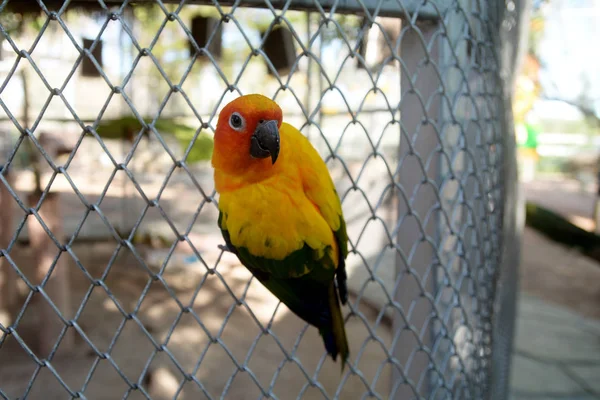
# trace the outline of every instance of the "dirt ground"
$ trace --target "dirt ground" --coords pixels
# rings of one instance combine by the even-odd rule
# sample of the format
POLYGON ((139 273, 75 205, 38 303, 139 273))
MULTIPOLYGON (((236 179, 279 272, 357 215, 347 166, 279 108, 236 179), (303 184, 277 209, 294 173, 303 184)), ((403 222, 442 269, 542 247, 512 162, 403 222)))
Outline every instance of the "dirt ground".
POLYGON ((569 249, 545 237, 540 233, 530 228, 525 228, 523 236, 522 259, 520 273, 520 289, 524 292, 571 309, 582 315, 600 320, 600 264, 592 260, 573 249, 569 249))
MULTIPOLYGON (((371 389, 384 399, 390 391, 391 366, 384 348, 391 348, 390 326, 368 306, 361 303, 354 308, 355 314, 346 324, 357 374, 350 374, 347 367, 340 380, 340 366, 324 356, 323 345, 316 328, 303 329, 304 323, 282 306, 274 313, 278 302, 256 281, 248 282, 250 274, 226 253, 213 274, 208 274, 204 267, 166 270, 163 282, 152 280, 130 251, 123 248, 115 254, 116 244, 75 245, 74 252, 94 279, 105 275, 106 288, 94 286, 68 254, 64 254, 71 281, 73 310, 65 318, 75 318, 79 327, 75 333, 75 347, 70 353, 59 347, 51 362, 51 368, 39 368, 12 334, 0 342, 0 388, 8 398, 21 398, 28 391, 28 399, 52 400, 69 398, 65 386, 89 399, 110 400, 121 398, 144 399, 143 390, 154 399, 199 399, 208 398, 251 399, 261 398, 262 391, 274 393, 279 399, 296 398, 301 391, 306 399, 324 398, 323 393, 331 397, 338 391, 340 398, 359 398, 371 389), (65 380, 60 383, 52 373, 52 369, 65 380), (232 294, 246 303, 237 306, 232 294), (30 379, 37 374, 33 386, 29 387, 30 379), (192 379, 185 380, 182 370, 192 379), (114 256, 114 263, 107 267, 114 256)), ((38 326, 37 305, 44 298, 34 293, 19 320, 17 331, 24 343, 36 353, 35 336, 38 326)), ((26 271, 31 263, 24 248, 13 250, 12 258, 26 271)), ((22 287, 24 295, 30 291, 22 287)))

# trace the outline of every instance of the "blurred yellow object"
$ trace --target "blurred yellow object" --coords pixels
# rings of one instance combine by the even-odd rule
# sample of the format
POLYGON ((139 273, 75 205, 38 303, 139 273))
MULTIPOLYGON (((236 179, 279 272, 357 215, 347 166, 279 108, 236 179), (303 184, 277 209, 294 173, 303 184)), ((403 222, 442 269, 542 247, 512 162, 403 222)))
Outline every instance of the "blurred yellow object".
POLYGON ((518 149, 519 156, 523 158, 526 158, 535 160, 539 160, 539 155, 536 149, 532 148, 529 148, 523 147, 518 149))
POLYGON ((517 79, 517 84, 514 102, 513 105, 513 112, 515 121, 523 122, 527 113, 531 110, 538 96, 539 90, 536 84, 533 80, 526 76, 521 75, 517 79))
POLYGON ((516 122, 524 122, 527 113, 532 109, 536 99, 538 98, 540 90, 540 86, 538 81, 539 63, 533 55, 528 54, 524 63, 523 68, 516 81, 515 96, 513 100, 513 115, 516 122))

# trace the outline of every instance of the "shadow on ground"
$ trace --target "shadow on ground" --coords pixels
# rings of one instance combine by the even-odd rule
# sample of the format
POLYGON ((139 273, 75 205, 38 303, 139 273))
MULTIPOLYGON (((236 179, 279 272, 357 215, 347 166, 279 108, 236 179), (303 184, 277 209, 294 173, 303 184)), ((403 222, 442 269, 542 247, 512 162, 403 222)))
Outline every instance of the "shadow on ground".
POLYGON ((584 316, 600 320, 600 264, 585 256, 575 249, 570 249, 560 244, 550 241, 540 233, 528 227, 524 232, 521 267, 520 272, 520 285, 522 291, 545 300, 551 303, 564 306, 584 316))
MULTIPOLYGON (((0 348, 0 388, 8 398, 22 398, 27 391, 30 399, 62 399, 68 396, 66 386, 73 392, 81 392, 88 398, 110 400, 123 397, 129 392, 129 399, 145 398, 142 389, 154 399, 197 399, 208 398, 255 399, 261 397, 261 390, 274 393, 280 399, 295 398, 302 392, 304 398, 317 399, 338 394, 340 398, 359 398, 371 388, 383 397, 389 393, 391 369, 384 347, 391 348, 390 328, 368 306, 360 304, 355 308, 357 314, 349 318, 347 326, 355 375, 347 368, 341 375, 340 366, 324 356, 323 345, 315 328, 304 329, 304 324, 282 305, 275 313, 277 302, 256 280, 248 284, 250 274, 226 253, 213 274, 207 274, 205 268, 167 268, 163 276, 166 284, 152 279, 128 249, 105 243, 74 246, 73 251, 93 279, 104 277, 106 288, 93 285, 69 254, 63 253, 71 282, 73 310, 64 318, 75 319, 85 337, 75 331, 75 348, 69 352, 59 347, 48 366, 40 368, 12 334, 4 338, 0 348), (258 324, 268 328, 269 334, 264 334, 258 324), (186 381, 182 371, 195 378, 186 381), (234 297, 244 302, 237 306, 234 297)), ((21 311, 16 329, 24 344, 36 351, 33 339, 37 326, 36 304, 44 300, 38 292, 30 296, 27 288, 21 284, 21 311)), ((14 247, 10 255, 35 285, 28 248, 14 247)))

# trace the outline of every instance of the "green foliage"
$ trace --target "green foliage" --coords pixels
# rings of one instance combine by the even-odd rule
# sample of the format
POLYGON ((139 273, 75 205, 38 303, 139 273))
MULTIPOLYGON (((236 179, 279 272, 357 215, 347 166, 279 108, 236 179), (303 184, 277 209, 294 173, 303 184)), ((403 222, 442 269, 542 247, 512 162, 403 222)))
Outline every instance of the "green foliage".
MULTIPOLYGON (((142 125, 134 116, 128 116, 122 118, 110 120, 102 120, 96 130, 99 136, 105 139, 109 139, 132 140, 142 129, 142 125)), ((154 125, 155 129, 162 135, 173 135, 177 140, 182 148, 186 150, 196 134, 196 129, 184 124, 179 123, 172 119, 159 119, 154 125)), ((201 132, 198 136, 185 161, 190 164, 208 160, 212 157, 213 143, 212 136, 205 132, 201 132)), ((144 121, 149 124, 153 121, 147 117, 144 121)), ((144 132, 147 136, 153 136, 152 132, 144 132)))
MULTIPOLYGON (((213 137, 203 131, 198 136, 185 161, 189 164, 210 160, 213 150, 213 137)), ((174 128, 172 132, 178 140, 183 149, 187 149, 195 134, 195 130, 189 127, 183 125, 179 125, 174 128)))
MULTIPOLYGON (((43 25, 44 18, 40 14, 38 5, 38 12, 34 13, 22 13, 6 11, 0 13, 0 23, 9 35, 22 34, 26 31, 31 31, 38 32, 43 25)), ((4 38, 4 35, 0 33, 0 38, 4 38)))
MULTIPOLYGON (((40 31, 43 25, 48 18, 40 6, 38 0, 12 0, 7 3, 0 14, 0 22, 5 30, 10 34, 22 34, 25 30, 30 29, 36 32, 40 31)), ((106 15, 105 9, 100 3, 87 0, 73 0, 70 1, 65 13, 85 15, 106 15)), ((57 12, 64 6, 65 0, 44 0, 43 4, 50 12, 54 11, 57 12)), ((148 3, 135 4, 137 8, 150 8, 148 3)), ((106 7, 110 10, 118 10, 121 5, 109 5, 106 7)), ((127 7, 131 7, 130 3, 127 7)))
POLYGON ((141 130, 142 126, 140 122, 133 116, 129 116, 111 120, 107 119, 102 119, 96 130, 99 135, 104 139, 117 139, 124 140, 136 135, 141 130))
MULTIPOLYGON (((187 64, 182 62, 181 57, 168 57, 169 53, 174 55, 178 52, 184 52, 187 48, 187 36, 183 35, 179 24, 176 20, 168 22, 160 33, 158 40, 152 48, 152 54, 159 62, 162 68, 170 79, 174 79, 180 76, 187 64)), ((143 39, 154 37, 158 33, 160 28, 164 22, 166 16, 159 6, 155 5, 148 7, 134 7, 133 12, 136 23, 136 27, 141 30, 143 39)), ((189 7, 184 7, 179 14, 180 18, 186 23, 189 15, 189 7)), ((162 80, 159 70, 151 66, 148 72, 150 75, 162 80)), ((172 5, 168 5, 167 8, 171 12, 172 5)))

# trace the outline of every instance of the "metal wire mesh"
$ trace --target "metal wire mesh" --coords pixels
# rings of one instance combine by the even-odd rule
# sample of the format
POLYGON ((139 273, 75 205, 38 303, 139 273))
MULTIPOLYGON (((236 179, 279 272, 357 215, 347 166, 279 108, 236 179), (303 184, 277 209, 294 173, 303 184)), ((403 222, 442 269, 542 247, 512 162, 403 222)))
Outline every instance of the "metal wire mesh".
MULTIPOLYGON (((0 26, 4 39, 6 71, 0 90, 5 130, 14 132, 13 140, 4 140, 0 192, 2 208, 12 207, 15 221, 3 226, 0 259, 0 294, 19 291, 13 302, 0 297, 0 306, 14 312, 0 323, 0 398, 47 398, 383 398, 474 399, 506 397, 504 383, 492 382, 492 366, 507 371, 509 345, 497 346, 494 340, 511 340, 513 312, 498 305, 513 300, 516 278, 509 227, 515 212, 512 138, 502 73, 501 42, 504 3, 472 0, 424 1, 249 1, 250 9, 216 0, 206 7, 155 0, 152 16, 142 22, 127 2, 97 1, 94 17, 99 27, 88 50, 80 42, 81 23, 69 8, 70 3, 38 2, 41 23, 27 34, 11 32, 4 21, 0 26), (343 373, 327 358, 316 333, 278 304, 231 256, 220 251, 216 220, 217 201, 209 165, 189 161, 203 134, 213 132, 219 110, 232 98, 257 90, 281 103, 285 119, 306 134, 327 162, 342 200, 350 236, 349 274, 351 299, 344 310, 351 349, 350 362, 343 373), (265 50, 265 39, 280 25, 289 31, 295 48, 287 71, 283 72, 265 50), (137 125, 124 147, 100 133, 101 122, 112 114, 132 116, 137 125), (21 114, 11 90, 20 70, 29 70, 34 118, 21 114), (188 10, 214 16, 219 22, 209 29, 207 43, 197 44, 190 26, 188 10), (181 145, 158 124, 166 117, 177 117, 194 127, 194 134, 181 145), (62 158, 48 141, 42 139, 44 129, 75 132, 73 144, 62 158), (34 193, 25 168, 32 154, 45 172, 41 193, 34 193), (103 63, 92 54, 116 25, 119 46, 103 51, 114 55, 103 63), (92 85, 77 76, 85 58, 91 61, 99 75, 92 85), (192 42, 192 57, 183 57, 176 38, 192 42), (44 53, 44 37, 60 36, 59 46, 44 53), (210 44, 222 34, 224 57, 212 52, 210 44), (57 68, 43 58, 72 53, 57 68), (163 253, 154 250, 145 235, 162 241, 163 253), (22 245, 24 240, 46 256, 36 256, 22 245), (174 52, 159 55, 160 45, 174 52), (149 162, 138 161, 151 149, 149 162), (498 336, 498 326, 510 326, 498 336)), ((3 1, 0 12, 8 13, 10 2, 3 1)))

